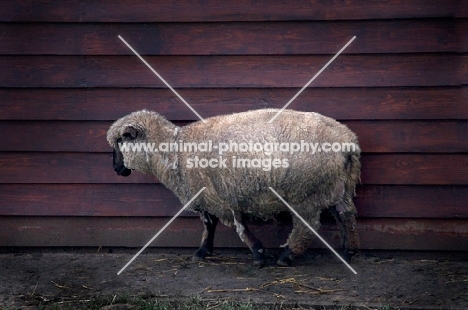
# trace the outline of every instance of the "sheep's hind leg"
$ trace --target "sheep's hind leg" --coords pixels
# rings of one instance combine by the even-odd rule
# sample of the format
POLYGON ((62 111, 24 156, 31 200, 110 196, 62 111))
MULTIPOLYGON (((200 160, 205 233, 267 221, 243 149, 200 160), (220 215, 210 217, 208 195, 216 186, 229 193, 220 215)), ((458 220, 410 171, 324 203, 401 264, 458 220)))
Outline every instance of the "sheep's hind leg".
POLYGON ((211 255, 213 251, 214 241, 214 237, 216 228, 218 221, 217 217, 205 211, 200 212, 200 217, 204 225, 204 230, 201 243, 199 248, 194 254, 192 258, 193 261, 197 261, 205 259, 206 255, 211 255))
POLYGON ((243 242, 248 246, 251 251, 253 255, 254 265, 260 268, 265 265, 265 259, 264 248, 262 242, 257 239, 250 231, 246 225, 241 212, 236 211, 232 211, 234 216, 234 223, 236 227, 236 231, 243 242))
MULTIPOLYGON (((295 257, 304 253, 307 249, 311 241, 315 236, 312 231, 301 222, 299 218, 298 218, 293 215, 293 229, 290 234, 286 245, 284 250, 277 260, 277 265, 284 267, 291 266, 292 261, 295 257)), ((304 218, 312 228, 317 231, 320 226, 320 212, 310 218, 304 218)))
POLYGON ((357 212, 353 203, 354 202, 350 202, 348 206, 345 202, 341 202, 330 208, 331 212, 335 218, 339 228, 341 234, 342 244, 344 250, 343 257, 348 263, 351 261, 352 256, 358 252, 359 246, 359 239, 356 228, 356 216, 357 212))

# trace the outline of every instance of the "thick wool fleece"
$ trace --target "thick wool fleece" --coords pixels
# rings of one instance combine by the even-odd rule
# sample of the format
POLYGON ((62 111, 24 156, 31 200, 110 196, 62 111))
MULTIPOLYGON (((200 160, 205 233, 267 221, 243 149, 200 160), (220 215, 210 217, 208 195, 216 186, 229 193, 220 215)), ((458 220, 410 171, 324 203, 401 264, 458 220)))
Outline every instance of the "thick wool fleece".
MULTIPOLYGON (((288 211, 287 207, 267 188, 274 188, 298 213, 315 226, 319 225, 318 217, 323 209, 340 204, 344 213, 356 213, 352 200, 360 172, 360 151, 356 135, 344 125, 331 118, 316 113, 285 110, 272 122, 267 122, 279 111, 275 109, 263 109, 228 115, 218 116, 206 119, 206 123, 199 121, 183 127, 176 126, 157 113, 146 111, 135 112, 116 121, 109 129, 107 139, 112 147, 117 147, 118 141, 129 141, 123 134, 130 127, 139 133, 130 142, 147 142, 156 144, 185 142, 198 144, 210 141, 214 145, 221 143, 277 143, 317 143, 321 146, 325 143, 351 143, 355 145, 355 150, 340 152, 317 152, 313 154, 311 150, 291 153, 278 150, 268 155, 264 152, 247 151, 243 152, 232 150, 221 155, 226 161, 226 167, 189 168, 187 163, 196 158, 220 158, 219 149, 214 149, 210 152, 144 152, 137 154, 133 152, 123 152, 124 163, 127 168, 153 174, 167 187, 177 195, 183 204, 189 201, 202 187, 206 187, 205 191, 193 202, 191 208, 196 211, 206 211, 218 217, 225 225, 232 225, 234 220, 232 211, 237 211, 266 219, 272 218, 281 211, 288 211), (232 161, 239 158, 260 161, 267 159, 279 159, 288 163, 287 167, 282 167, 267 169, 247 167, 233 167, 232 161)), ((310 239, 309 234, 303 227, 292 232, 288 242, 293 249, 297 238, 296 252, 303 252, 306 242, 298 239, 310 239)))

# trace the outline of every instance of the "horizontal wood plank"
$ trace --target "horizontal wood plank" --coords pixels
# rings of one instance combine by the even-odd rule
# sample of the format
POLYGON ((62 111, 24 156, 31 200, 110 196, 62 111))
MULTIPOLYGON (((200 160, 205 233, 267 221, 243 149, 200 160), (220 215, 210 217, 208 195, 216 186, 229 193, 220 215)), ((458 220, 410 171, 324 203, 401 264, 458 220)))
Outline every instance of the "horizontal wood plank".
MULTIPOLYGON (((169 218, 121 218, 77 217, 73 218, 55 217, 1 217, 2 225, 0 232, 0 246, 17 247, 57 247, 76 246, 97 247, 101 246, 112 247, 142 247, 167 222, 169 218)), ((363 219, 358 221, 357 229, 361 240, 361 249, 410 250, 468 250, 468 220, 444 220, 440 219, 428 220, 388 219, 363 219)), ((177 218, 151 246, 158 247, 198 247, 203 230, 201 220, 194 218, 177 218)), ((291 227, 280 225, 270 225, 266 223, 259 225, 251 225, 252 232, 269 248, 278 248, 286 239, 291 227)), ((215 239, 215 247, 240 247, 245 248, 232 228, 219 225, 215 239)), ((339 238, 335 225, 325 225, 318 231, 334 248, 339 248, 339 238)), ((315 248, 324 246, 316 240, 311 247, 315 248)))
MULTIPOLYGON (((466 140, 468 133, 468 120, 460 120, 456 121, 343 121, 347 126, 357 134, 362 150, 369 153, 384 153, 388 152, 397 153, 407 152, 454 153, 468 152, 468 144, 466 140)), ((112 123, 99 121, 94 122, 48 121, 0 121, 0 132, 4 133, 4 137, 0 142, 0 151, 39 152, 108 152, 110 148, 106 139, 107 131, 112 123)))
MULTIPOLYGON (((161 184, 0 184, 0 216, 66 216, 119 217, 123 216, 132 217, 167 217, 175 215, 182 206, 177 197, 161 184)), ((357 190, 357 195, 354 200, 358 211, 359 218, 468 218, 468 211, 466 199, 468 195, 468 186, 366 186, 358 185, 357 190)), ((182 217, 197 217, 196 212, 183 212, 182 217)))
MULTIPOLYGON (((116 175, 112 168, 112 158, 111 153, 42 153, 10 152, 8 153, 0 153, 0 183, 127 183, 154 183, 158 181, 152 176, 135 173, 128 177, 121 177, 116 175)), ((464 154, 363 154, 362 159, 362 174, 361 179, 363 184, 387 185, 468 185, 468 180, 466 176, 468 172, 468 155, 464 154)))
POLYGON ((468 143, 466 143, 466 137, 468 137, 468 120, 458 121, 401 121, 396 120, 392 121, 343 121, 347 126, 357 134, 363 151, 374 153, 397 153, 406 152, 413 153, 418 152, 423 153, 427 152, 434 153, 455 153, 468 152, 468 143))
MULTIPOLYGON (((6 198, 1 204, 0 215, 28 216, 85 216, 100 217, 105 216, 162 217, 175 215, 182 206, 178 198, 161 184, 5 184, 0 186, 0 197, 6 198)), ((197 216, 195 212, 185 212, 180 216, 184 217, 197 216)))
POLYGON ((134 55, 118 38, 119 34, 133 46, 141 55, 274 55, 282 54, 295 55, 334 54, 355 35, 358 39, 345 50, 346 54, 391 53, 468 52, 468 40, 465 35, 468 31, 468 20, 459 19, 425 20, 405 20, 329 22, 301 22, 207 23, 173 23, 87 24, 28 23, 24 24, 10 23, 0 24, 0 54, 11 55, 134 55))
MULTIPOLYGON (((143 109, 155 110, 170 120, 198 120, 197 116, 193 113, 167 89, 121 89, 117 88, 105 89, 25 89, 5 88, 0 90, 0 120, 102 120, 113 121, 131 112, 143 109)), ((322 88, 314 87, 308 88, 288 107, 296 110, 317 112, 341 120, 362 120, 371 119, 375 120, 434 119, 438 120, 451 119, 468 119, 468 86, 463 87, 391 88, 322 88)), ((281 108, 297 93, 297 89, 278 88, 266 89, 237 89, 178 89, 179 93, 205 118, 217 115, 233 113, 262 108, 281 108)))
POLYGON ((466 173, 461 171, 467 171, 468 167, 468 157, 466 154, 454 155, 449 154, 439 155, 423 155, 409 154, 405 155, 384 154, 380 155, 364 155, 362 161, 362 170, 361 179, 363 184, 393 184, 397 185, 410 184, 416 185, 420 184, 449 185, 461 185, 466 184, 466 173))
POLYGON ((405 185, 392 186, 358 185, 357 190, 357 194, 354 199, 358 212, 359 217, 368 218, 375 218, 379 217, 392 218, 468 218, 468 204, 466 198, 468 195, 468 187, 464 186, 403 186, 405 185))
POLYGON ((112 153, 89 153, 85 154, 71 153, 0 153, 0 174, 4 173, 1 177, 0 183, 65 183, 81 184, 88 183, 145 183, 152 184, 160 182, 154 176, 142 174, 138 172, 132 173, 131 179, 118 176, 112 168, 112 153), (10 176, 16 176, 13 180, 10 176))
MULTIPOLYGON (((146 60, 175 88, 232 88, 239 87, 246 88, 269 87, 302 87, 330 60, 330 56, 146 56, 146 60)), ((0 58, 0 66, 4 70, 0 78, 0 87, 52 87, 56 88, 111 87, 166 87, 136 56, 5 56, 0 58)), ((342 55, 315 80, 312 87, 348 87, 449 86, 463 85, 468 79, 468 56, 452 54, 428 54, 416 55, 412 54, 390 55, 342 55)))
POLYGON ((137 21, 162 22, 245 21, 286 20, 328 20, 351 19, 385 19, 406 18, 468 16, 466 8, 460 0, 445 0, 442 5, 439 1, 429 0, 415 0, 405 1, 393 0, 384 2, 376 0, 362 2, 358 1, 346 2, 332 2, 324 0, 300 1, 264 1, 242 0, 236 2, 211 0, 207 1, 174 0, 156 1, 135 0, 130 2, 124 0, 110 1, 101 0, 97 1, 87 0, 78 2, 70 0, 63 1, 55 0, 45 1, 5 1, 0 16, 0 21, 69 22, 133 22, 137 21))

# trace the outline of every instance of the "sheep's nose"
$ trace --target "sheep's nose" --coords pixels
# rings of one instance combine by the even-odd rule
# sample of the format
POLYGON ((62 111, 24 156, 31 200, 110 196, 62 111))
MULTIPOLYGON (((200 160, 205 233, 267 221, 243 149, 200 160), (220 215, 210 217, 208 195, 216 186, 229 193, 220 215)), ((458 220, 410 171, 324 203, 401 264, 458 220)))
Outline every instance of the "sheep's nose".
POLYGON ((121 176, 124 176, 125 177, 130 175, 131 174, 131 170, 125 167, 121 168, 123 169, 116 169, 117 174, 121 176))

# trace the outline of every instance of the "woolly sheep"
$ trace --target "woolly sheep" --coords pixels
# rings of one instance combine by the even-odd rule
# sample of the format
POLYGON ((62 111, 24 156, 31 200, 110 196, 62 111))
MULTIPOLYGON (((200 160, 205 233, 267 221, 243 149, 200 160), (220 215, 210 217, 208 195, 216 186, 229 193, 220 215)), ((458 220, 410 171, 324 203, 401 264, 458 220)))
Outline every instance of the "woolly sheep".
MULTIPOLYGON (((255 266, 263 266, 266 261, 262 242, 255 238, 246 225, 245 219, 252 216, 264 219, 272 219, 281 212, 290 210, 269 190, 269 186, 278 193, 315 229, 320 228, 320 214, 325 209, 329 209, 336 219, 341 234, 345 260, 349 260, 359 247, 359 240, 356 229, 356 218, 357 212, 352 200, 360 174, 360 150, 356 135, 344 125, 331 118, 316 113, 285 110, 272 122, 267 122, 279 111, 275 109, 261 109, 234 114, 213 117, 181 127, 176 126, 158 113, 144 110, 132 113, 116 121, 108 130, 107 139, 113 150, 113 166, 118 175, 127 176, 134 170, 153 174, 185 204, 202 188, 207 187, 190 205, 191 210, 198 212, 204 225, 204 231, 200 247, 193 256, 194 260, 203 259, 213 251, 213 240, 218 219, 227 226, 234 226, 241 239, 252 251, 255 266), (247 149, 237 149, 233 146, 220 155, 220 145, 225 146, 230 143, 257 145, 292 143, 315 143, 319 146, 328 146, 328 153, 324 149, 313 152, 304 148, 296 152, 277 149, 270 152, 247 149), (124 150, 119 146, 123 143, 153 143, 158 146, 174 145, 172 151, 124 150), (209 141, 213 147, 209 150, 200 150, 189 152, 174 149, 176 144, 193 143, 206 145, 209 141), (196 166, 196 158, 226 160, 222 166, 206 167, 196 166), (331 143, 354 145, 354 149, 338 151, 329 151, 331 143), (242 159, 244 164, 234 165, 237 159, 242 159), (258 166, 259 162, 270 165, 258 166)), ((294 257, 303 253, 307 248, 313 236, 312 232, 293 215, 293 228, 277 262, 280 266, 290 265, 294 257)))

